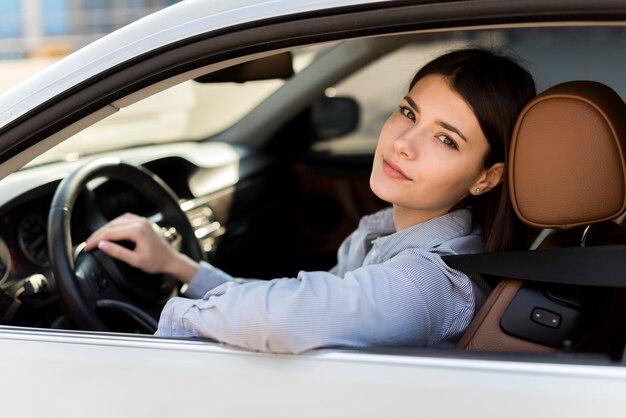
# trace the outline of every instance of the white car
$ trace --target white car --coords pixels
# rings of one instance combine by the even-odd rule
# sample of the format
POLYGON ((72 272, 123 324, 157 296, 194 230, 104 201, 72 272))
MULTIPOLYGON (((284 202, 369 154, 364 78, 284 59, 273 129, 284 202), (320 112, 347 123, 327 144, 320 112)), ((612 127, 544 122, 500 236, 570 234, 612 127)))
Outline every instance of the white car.
MULTIPOLYGON (((599 152, 595 135, 585 144, 542 149, 562 156, 561 175, 542 172, 538 184, 557 185, 538 199, 577 211, 588 200, 602 208, 616 205, 609 198, 616 189, 617 209, 563 234, 553 232, 563 226, 535 222, 537 238, 530 250, 471 260, 449 259, 451 265, 492 276, 494 285, 519 280, 511 297, 517 310, 494 317, 494 304, 480 312, 471 333, 489 317, 499 335, 452 349, 425 349, 417 347, 325 348, 294 356, 254 352, 202 339, 162 338, 151 335, 163 303, 181 290, 171 278, 144 277, 101 255, 86 257, 79 244, 98 226, 125 211, 151 217, 182 250, 198 260, 205 259, 238 277, 274 278, 333 266, 338 245, 363 215, 384 207, 367 186, 371 159, 381 125, 406 90, 412 73, 422 64, 449 49, 472 45, 502 50, 519 59, 533 73, 540 91, 567 80, 594 80, 626 96, 626 2, 604 0, 574 1, 482 0, 452 1, 301 0, 186 0, 118 30, 67 57, 0 96, 0 352, 2 356, 2 416, 110 417, 273 416, 297 417, 506 416, 622 417, 626 408, 626 329, 624 245, 624 157, 626 109, 619 100, 597 110, 614 142, 599 152), (614 170, 603 182, 580 185, 607 167, 614 170), (574 181, 576 201, 559 195, 574 181), (578 149, 584 158, 570 164, 570 148, 578 149), (556 249, 542 251, 548 240, 556 249)), ((545 131, 532 136, 546 141, 562 132, 568 109, 551 113, 545 131)), ((596 108, 593 96, 583 104, 596 108)))

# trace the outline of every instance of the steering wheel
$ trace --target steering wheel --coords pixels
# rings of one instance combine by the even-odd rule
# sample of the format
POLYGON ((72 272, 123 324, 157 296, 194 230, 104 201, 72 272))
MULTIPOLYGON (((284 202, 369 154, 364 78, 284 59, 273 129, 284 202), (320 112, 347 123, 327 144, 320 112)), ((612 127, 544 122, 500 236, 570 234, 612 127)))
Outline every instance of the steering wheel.
POLYGON ((182 251, 196 261, 203 259, 203 253, 187 218, 179 205, 175 193, 156 175, 144 167, 114 158, 104 158, 92 161, 78 168, 59 184, 52 201, 48 221, 48 248, 51 265, 57 287, 70 319, 81 329, 101 331, 112 331, 102 318, 102 313, 113 310, 133 318, 142 330, 153 334, 156 330, 158 315, 167 300, 178 293, 178 287, 175 280, 162 274, 148 274, 110 257, 99 250, 83 251, 84 243, 75 248, 72 243, 71 230, 72 212, 79 196, 83 196, 87 204, 90 229, 95 230, 106 221, 98 207, 93 195, 86 186, 94 179, 105 178, 123 181, 155 206, 158 212, 149 218, 161 228, 182 237, 182 251))

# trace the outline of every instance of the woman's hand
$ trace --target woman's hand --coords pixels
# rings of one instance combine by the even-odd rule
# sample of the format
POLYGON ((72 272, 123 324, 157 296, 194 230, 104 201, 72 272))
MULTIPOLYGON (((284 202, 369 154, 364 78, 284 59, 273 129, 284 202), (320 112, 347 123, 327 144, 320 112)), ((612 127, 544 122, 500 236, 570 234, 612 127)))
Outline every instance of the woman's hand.
POLYGON ((91 250, 97 247, 110 256, 151 274, 160 273, 166 273, 176 277, 180 282, 189 283, 198 269, 198 264, 169 245, 146 218, 127 213, 111 221, 93 233, 86 241, 86 250, 91 250), (114 242, 124 240, 134 243, 134 249, 129 249, 114 242))

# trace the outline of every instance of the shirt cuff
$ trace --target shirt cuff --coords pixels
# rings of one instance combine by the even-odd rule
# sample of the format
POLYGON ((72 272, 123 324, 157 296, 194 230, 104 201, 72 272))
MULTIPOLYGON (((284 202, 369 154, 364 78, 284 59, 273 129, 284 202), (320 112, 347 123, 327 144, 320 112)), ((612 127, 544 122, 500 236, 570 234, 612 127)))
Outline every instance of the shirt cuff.
POLYGON ((184 296, 193 299, 199 299, 204 297, 207 292, 224 283, 233 279, 230 275, 204 261, 200 261, 200 265, 198 270, 192 279, 187 288, 184 292, 184 296))
POLYGON ((158 328, 155 335, 169 337, 192 337, 197 335, 193 330, 187 330, 184 325, 184 316, 195 304, 195 300, 176 297, 169 300, 164 307, 161 313, 158 325, 158 328))

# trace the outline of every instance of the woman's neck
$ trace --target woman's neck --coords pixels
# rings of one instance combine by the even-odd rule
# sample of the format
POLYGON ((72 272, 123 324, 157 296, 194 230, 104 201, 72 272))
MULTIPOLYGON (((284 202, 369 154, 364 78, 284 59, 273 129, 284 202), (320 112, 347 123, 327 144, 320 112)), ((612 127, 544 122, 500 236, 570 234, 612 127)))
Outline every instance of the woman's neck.
POLYGON ((422 222, 424 222, 447 213, 447 211, 429 211, 409 209, 393 204, 393 218, 396 231, 400 231, 422 222))

